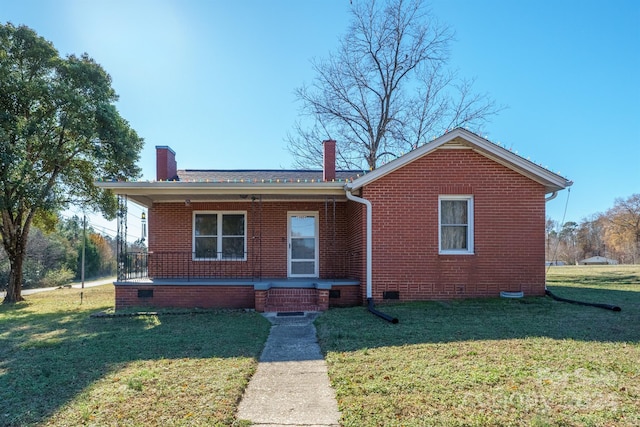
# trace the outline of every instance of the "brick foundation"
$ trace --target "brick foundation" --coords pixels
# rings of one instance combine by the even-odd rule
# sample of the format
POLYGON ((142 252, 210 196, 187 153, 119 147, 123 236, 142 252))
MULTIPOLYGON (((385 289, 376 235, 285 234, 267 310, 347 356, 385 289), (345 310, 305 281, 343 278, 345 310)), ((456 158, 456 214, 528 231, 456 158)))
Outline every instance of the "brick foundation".
POLYGON ((116 310, 128 307, 168 307, 191 308, 254 308, 254 286, 186 285, 154 285, 120 284, 115 286, 116 296, 116 310), (144 296, 150 293, 139 293, 139 290, 152 292, 152 296, 144 296))
POLYGON ((132 307, 165 307, 188 308, 235 308, 254 309, 259 312, 324 311, 332 307, 341 307, 360 305, 359 291, 361 286, 355 285, 336 285, 331 288, 333 297, 330 297, 330 289, 302 288, 284 288, 256 289, 251 284, 243 285, 190 285, 186 284, 174 285, 160 285, 128 283, 116 285, 116 310, 132 307))

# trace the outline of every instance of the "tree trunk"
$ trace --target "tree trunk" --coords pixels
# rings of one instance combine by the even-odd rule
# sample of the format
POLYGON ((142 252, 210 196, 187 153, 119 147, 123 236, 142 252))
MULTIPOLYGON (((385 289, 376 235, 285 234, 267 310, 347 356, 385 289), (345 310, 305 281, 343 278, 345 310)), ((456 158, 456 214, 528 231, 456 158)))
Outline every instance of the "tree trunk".
POLYGON ((3 302, 5 304, 18 302, 24 300, 21 294, 23 277, 23 264, 25 252, 24 248, 15 256, 10 258, 10 269, 7 292, 3 302))
POLYGON ((10 266, 10 270, 6 296, 5 297, 3 303, 7 304, 19 302, 24 300, 21 293, 23 280, 23 266, 26 252, 28 236, 33 216, 32 212, 26 213, 26 219, 23 224, 21 219, 25 217, 21 214, 13 217, 5 211, 2 212, 3 222, 3 243, 5 251, 8 255, 10 266))

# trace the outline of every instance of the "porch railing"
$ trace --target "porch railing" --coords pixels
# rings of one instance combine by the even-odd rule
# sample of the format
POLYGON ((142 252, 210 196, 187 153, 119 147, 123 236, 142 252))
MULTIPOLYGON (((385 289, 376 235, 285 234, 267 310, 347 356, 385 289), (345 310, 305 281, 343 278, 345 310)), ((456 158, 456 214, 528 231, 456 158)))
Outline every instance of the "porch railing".
POLYGON ((237 279, 254 278, 256 273, 247 261, 247 252, 241 256, 224 253, 208 253, 204 256, 189 252, 161 252, 157 253, 151 252, 130 252, 122 255, 118 268, 118 280, 127 281, 139 279, 183 279, 190 280, 223 278, 228 279, 237 279))
MULTIPOLYGON (((118 270, 118 281, 131 281, 159 279, 203 280, 216 279, 256 279, 261 278, 262 261, 245 252, 241 256, 228 253, 208 253, 204 255, 187 252, 128 252, 119 255, 118 270)), ((339 251, 334 255, 329 257, 325 264, 327 271, 324 278, 347 278, 360 263, 357 252, 339 251)))

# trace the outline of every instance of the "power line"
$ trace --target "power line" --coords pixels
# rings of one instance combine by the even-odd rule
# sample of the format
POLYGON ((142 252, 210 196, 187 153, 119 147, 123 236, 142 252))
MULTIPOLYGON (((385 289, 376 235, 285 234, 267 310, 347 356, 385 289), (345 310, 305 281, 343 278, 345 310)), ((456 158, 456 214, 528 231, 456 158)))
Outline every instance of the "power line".
MULTIPOLYGON (((90 214, 87 218, 87 223, 90 228, 97 232, 100 232, 112 238, 117 238, 118 233, 116 229, 110 227, 92 220, 90 214)), ((134 221, 127 226, 128 230, 127 237, 127 242, 134 242, 139 239, 138 235, 142 235, 142 224, 134 221)), ((65 219, 70 220, 76 218, 79 220, 83 217, 77 214, 71 215, 63 212, 59 215, 65 219)), ((141 221, 141 219, 130 214, 130 217, 141 221)), ((115 220, 107 222, 108 223, 115 222, 115 220)))
MULTIPOLYGON (((563 214, 561 224, 564 224, 568 208, 569 200, 571 189, 572 188, 568 188, 567 196, 566 200, 563 214)), ((556 261, 557 254, 558 248, 559 250, 560 239, 557 239, 555 247, 553 251, 552 259, 550 260, 551 262, 552 263, 556 261)), ((549 264, 546 273, 548 274, 549 271, 551 267, 551 264, 549 264)), ((558 227, 560 227, 560 224, 558 224, 558 227)))

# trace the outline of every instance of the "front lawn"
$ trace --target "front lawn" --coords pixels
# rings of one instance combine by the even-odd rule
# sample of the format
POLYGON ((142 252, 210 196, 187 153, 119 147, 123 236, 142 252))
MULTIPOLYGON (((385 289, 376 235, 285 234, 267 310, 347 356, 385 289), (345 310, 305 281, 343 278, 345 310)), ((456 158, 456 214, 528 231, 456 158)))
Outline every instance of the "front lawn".
POLYGON ((331 381, 336 391, 344 426, 530 426, 640 426, 640 274, 640 266, 554 267, 548 273, 549 288, 560 297, 621 305, 621 313, 558 302, 545 298, 475 300, 379 305, 379 309, 401 319, 396 326, 374 316, 361 307, 331 310, 317 320, 318 334, 329 365, 331 381))
POLYGON ((192 314, 110 318, 91 318, 89 314, 113 308, 114 294, 112 285, 84 289, 82 302, 79 289, 56 290, 28 296, 27 301, 13 306, 0 306, 0 426, 27 426, 32 425, 65 426, 87 425, 100 426, 125 426, 232 425, 238 402, 248 381, 257 366, 257 360, 269 331, 270 323, 258 314, 226 310, 192 314))
MULTIPOLYGON (((548 274, 549 288, 561 297, 620 305, 621 313, 557 302, 547 298, 499 299, 381 305, 377 308, 401 319, 395 326, 369 313, 362 307, 330 310, 317 320, 318 335, 330 368, 330 378, 335 387, 344 426, 531 426, 640 426, 640 266, 608 267, 553 267, 548 274)), ((173 426, 234 425, 237 404, 255 368, 271 324, 258 314, 224 310, 193 314, 91 319, 88 314, 113 309, 113 286, 84 289, 82 301, 79 289, 65 289, 28 296, 28 302, 0 307, 0 426, 173 426)))

